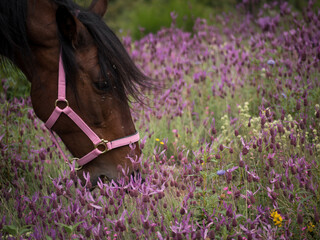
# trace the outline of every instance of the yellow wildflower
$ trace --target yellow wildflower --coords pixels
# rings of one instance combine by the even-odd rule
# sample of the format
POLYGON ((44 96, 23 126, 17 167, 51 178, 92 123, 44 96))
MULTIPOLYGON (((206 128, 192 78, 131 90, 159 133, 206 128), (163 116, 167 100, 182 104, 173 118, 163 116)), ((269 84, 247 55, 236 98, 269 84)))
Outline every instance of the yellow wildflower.
POLYGON ((309 222, 309 224, 307 226, 309 232, 313 232, 313 231, 315 227, 315 225, 311 222, 309 222))
POLYGON ((282 226, 282 222, 283 220, 280 214, 275 210, 275 209, 271 211, 270 215, 272 218, 275 225, 280 227, 282 226))
POLYGON ((161 140, 158 138, 154 139, 158 142, 161 140))
POLYGON ((161 141, 160 144, 163 145, 164 145, 164 142, 161 141))

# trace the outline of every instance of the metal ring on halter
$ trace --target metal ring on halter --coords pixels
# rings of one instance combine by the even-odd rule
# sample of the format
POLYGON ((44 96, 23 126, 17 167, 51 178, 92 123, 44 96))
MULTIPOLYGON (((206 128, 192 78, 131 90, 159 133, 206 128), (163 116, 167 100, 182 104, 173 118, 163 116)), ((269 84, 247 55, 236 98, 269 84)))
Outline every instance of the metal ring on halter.
POLYGON ((68 103, 67 99, 57 99, 55 102, 55 107, 57 107, 61 109, 62 110, 66 108, 67 107, 69 107, 69 103, 68 103), (61 108, 57 106, 58 102, 63 102, 67 105, 63 108, 61 108))
POLYGON ((94 145, 94 148, 99 150, 100 152, 101 150, 101 155, 102 154, 108 151, 109 151, 108 146, 107 147, 108 140, 101 139, 101 141, 97 144, 94 145), (100 145, 101 146, 105 149, 102 150, 99 149, 100 145))
MULTIPOLYGON (((74 160, 77 164, 77 160, 78 162, 79 158, 72 158, 70 161, 71 165, 73 162, 74 160)), ((77 166, 79 167, 75 167, 76 172, 77 171, 82 169, 82 166, 77 166)))

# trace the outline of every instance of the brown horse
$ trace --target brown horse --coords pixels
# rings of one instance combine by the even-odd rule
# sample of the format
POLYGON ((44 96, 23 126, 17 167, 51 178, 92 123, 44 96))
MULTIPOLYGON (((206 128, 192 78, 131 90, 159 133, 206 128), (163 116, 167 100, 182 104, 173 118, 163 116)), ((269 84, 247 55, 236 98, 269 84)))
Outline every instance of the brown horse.
MULTIPOLYGON (((55 102, 57 98, 58 86, 59 56, 61 52, 66 79, 66 99, 76 114, 102 139, 113 140, 134 134, 136 130, 131 115, 128 103, 128 95, 139 97, 138 87, 148 87, 149 80, 134 64, 119 40, 101 19, 107 10, 108 0, 94 0, 88 9, 83 9, 70 0, 0 0, 0 55, 9 59, 22 70, 31 83, 31 95, 32 103, 35 113, 42 121, 46 122, 55 108, 55 102)), ((127 157, 130 151, 130 146, 123 146, 101 154, 92 161, 84 165, 82 169, 78 171, 78 176, 82 179, 84 171, 90 173, 91 181, 94 186, 100 176, 105 176, 109 179, 117 179, 119 172, 119 166, 128 167, 132 173, 132 163, 127 157)), ((95 148, 90 140, 68 116, 62 113, 52 128, 58 135, 73 155, 79 159, 95 148)), ((139 157, 140 153, 139 144, 135 143, 135 154, 139 157)))

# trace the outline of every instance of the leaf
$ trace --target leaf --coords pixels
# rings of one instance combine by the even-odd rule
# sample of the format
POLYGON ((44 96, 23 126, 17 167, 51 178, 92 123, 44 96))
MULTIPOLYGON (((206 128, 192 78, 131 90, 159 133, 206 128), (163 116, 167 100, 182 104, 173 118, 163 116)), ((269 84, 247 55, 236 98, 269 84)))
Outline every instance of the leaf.
POLYGON ((12 225, 4 225, 3 228, 3 232, 10 234, 14 236, 17 236, 18 234, 18 228, 16 226, 12 225))
POLYGON ((31 228, 30 230, 31 226, 30 225, 27 225, 23 226, 23 227, 19 229, 19 235, 24 235, 22 234, 30 233, 31 232, 31 228))
POLYGON ((1 142, 3 138, 5 135, 6 134, 4 134, 0 136, 0 142, 1 142))
POLYGON ((73 229, 72 226, 64 226, 64 230, 69 234, 72 234, 73 233, 73 229))
POLYGON ((79 222, 75 224, 70 226, 62 223, 55 223, 57 224, 62 227, 63 227, 66 232, 70 235, 73 233, 74 233, 74 232, 78 225, 79 225, 84 221, 80 221, 82 222, 79 222))
POLYGON ((72 234, 74 229, 72 228, 74 227, 61 223, 56 223, 59 225, 63 227, 65 231, 69 234, 72 234))
POLYGON ((200 174, 202 177, 207 177, 207 173, 203 171, 201 171, 200 174))
POLYGON ((82 221, 80 222, 79 222, 73 225, 74 230, 77 226, 78 228, 78 224, 79 225, 84 222, 82 221))
POLYGON ((314 195, 311 195, 307 197, 300 200, 299 205, 300 206, 305 202, 314 197, 312 196, 314 195))

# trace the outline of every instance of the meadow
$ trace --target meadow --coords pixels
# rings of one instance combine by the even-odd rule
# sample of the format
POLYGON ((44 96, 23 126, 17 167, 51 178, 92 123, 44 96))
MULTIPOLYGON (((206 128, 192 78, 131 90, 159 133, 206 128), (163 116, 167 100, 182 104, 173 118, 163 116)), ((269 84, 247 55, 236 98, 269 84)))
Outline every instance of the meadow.
POLYGON ((311 0, 304 12, 297 12, 286 2, 264 4, 254 16, 248 12, 247 0, 238 6, 238 14, 221 14, 216 21, 220 24, 212 25, 200 17, 195 21, 192 33, 183 31, 175 25, 178 15, 171 12, 172 25, 137 41, 126 35, 122 40, 133 59, 142 70, 156 80, 156 89, 142 89, 145 104, 131 102, 132 113, 136 126, 142 137, 140 144, 143 154, 140 158, 130 158, 134 168, 140 172, 134 178, 127 175, 125 169, 117 182, 100 181, 95 190, 90 191, 90 181, 81 187, 76 176, 74 164, 65 164, 43 123, 35 117, 29 98, 10 98, 10 79, 2 79, 2 92, 0 96, 1 127, 0 132, 1 159, 0 164, 0 239, 208 239, 320 239, 320 233, 320 59, 320 9, 314 8, 311 0))

